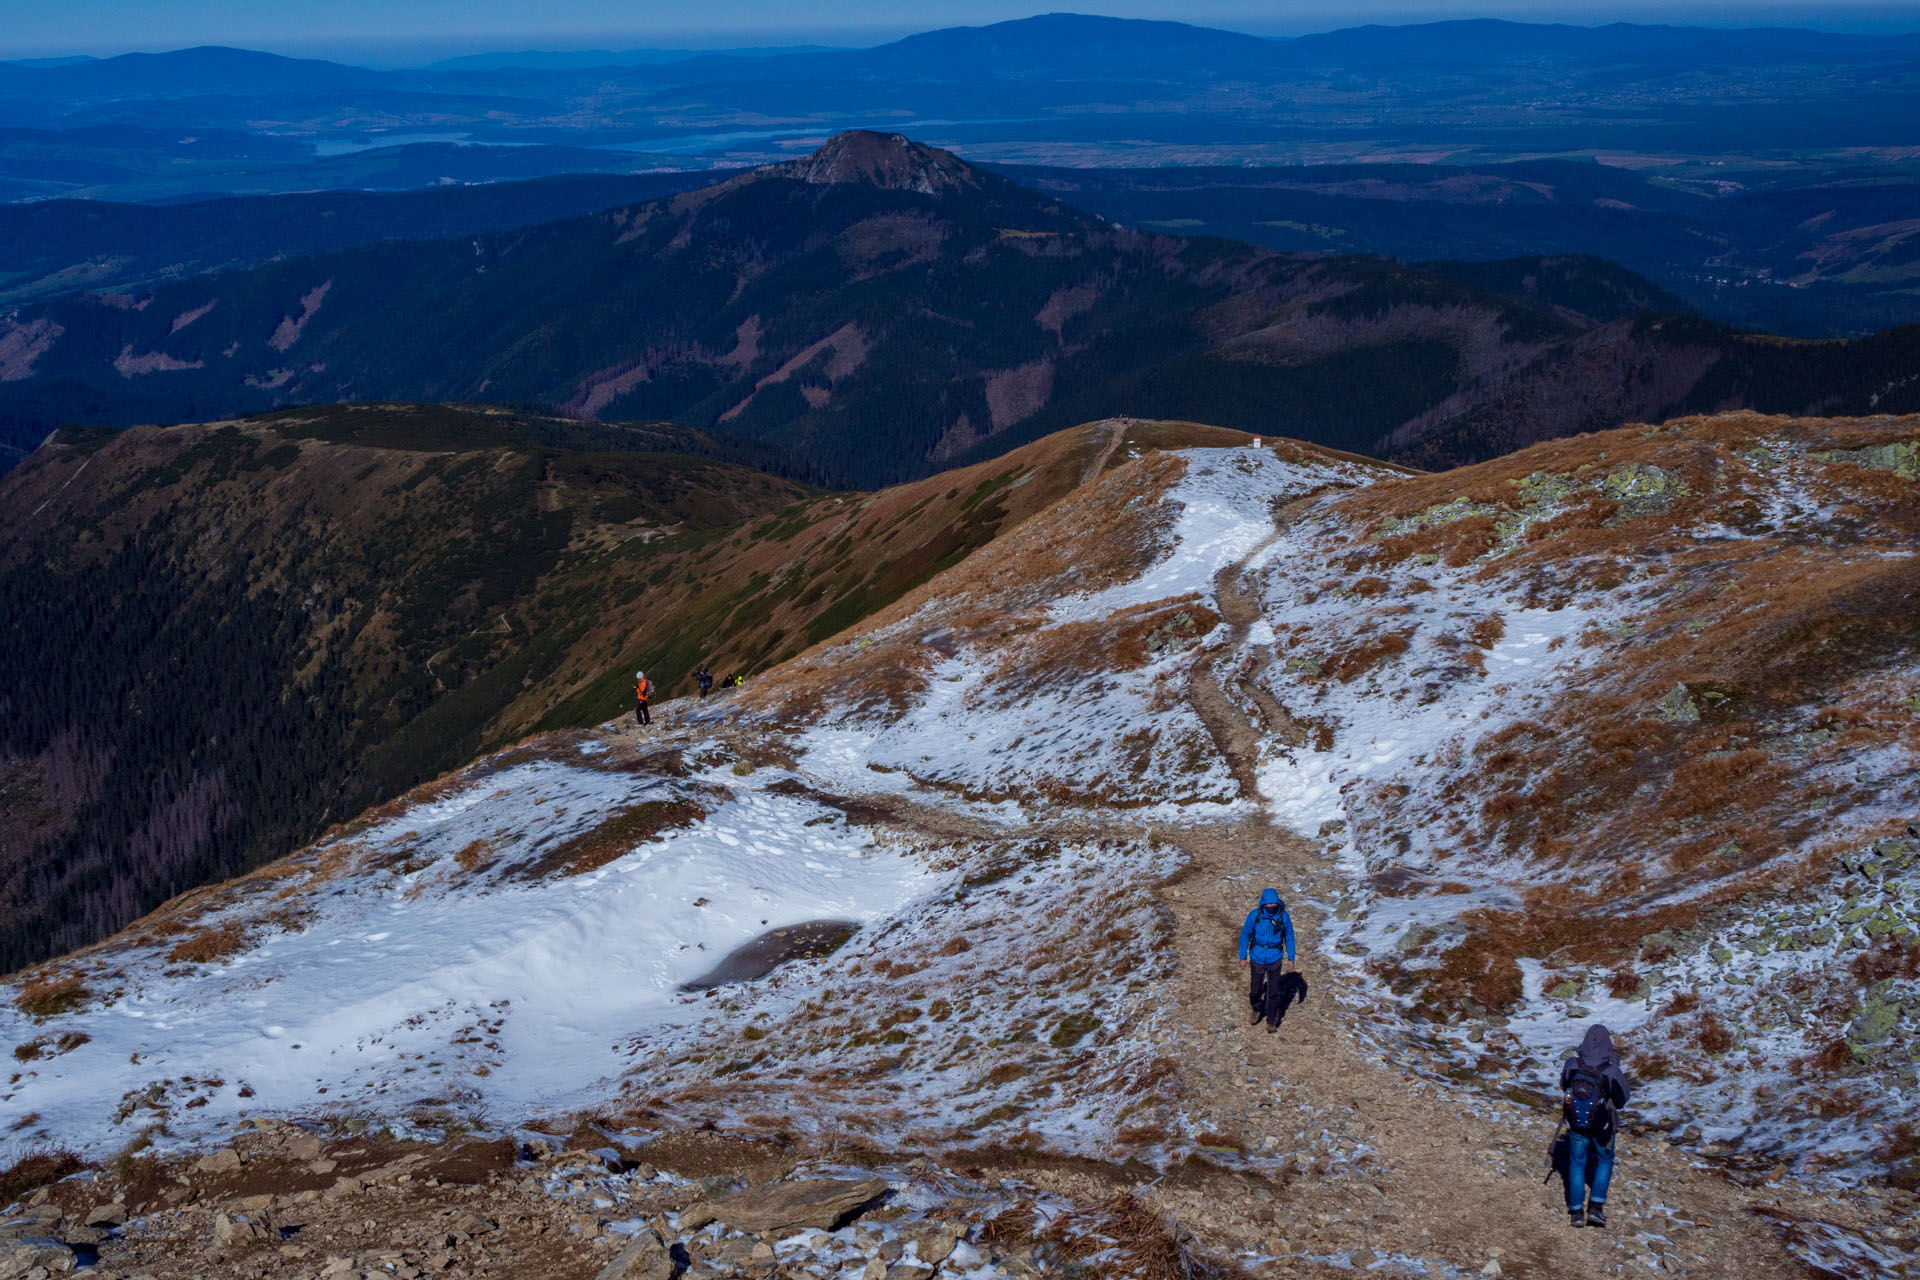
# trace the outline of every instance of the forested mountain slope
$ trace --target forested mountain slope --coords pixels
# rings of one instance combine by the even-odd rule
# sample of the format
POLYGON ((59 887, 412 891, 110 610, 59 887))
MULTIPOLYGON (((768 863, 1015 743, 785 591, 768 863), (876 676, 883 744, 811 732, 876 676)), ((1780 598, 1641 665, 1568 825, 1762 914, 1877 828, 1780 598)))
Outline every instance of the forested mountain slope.
POLYGON ((896 135, 841 134, 810 157, 751 172, 714 187, 581 219, 461 240, 375 244, 132 293, 82 294, 22 308, 0 323, 0 415, 10 444, 26 449, 55 425, 208 419, 298 402, 385 399, 534 403, 586 419, 672 419, 716 434, 778 443, 820 484, 869 486, 923 476, 1087 420, 1121 414, 1201 420, 1434 465, 1476 460, 1540 439, 1682 412, 1743 406, 1794 412, 1891 412, 1920 402, 1912 371, 1920 327, 1850 342, 1793 343, 1735 333, 1704 320, 1617 315, 1618 287, 1600 288, 1601 315, 1487 291, 1449 275, 1368 258, 1298 258, 1237 243, 1129 231, 896 135))
POLYGON ((877 495, 827 495, 737 464, 692 455, 739 451, 681 428, 597 425, 443 406, 357 405, 204 426, 62 433, 0 484, 0 507, 12 512, 0 541, 0 663, 11 673, 0 719, 0 966, 9 967, 94 939, 171 895, 276 855, 369 805, 538 727, 591 723, 631 704, 632 672, 644 665, 667 693, 685 692, 703 660, 719 675, 754 673, 888 603, 1075 483, 1094 434, 1068 434, 991 464, 877 495))

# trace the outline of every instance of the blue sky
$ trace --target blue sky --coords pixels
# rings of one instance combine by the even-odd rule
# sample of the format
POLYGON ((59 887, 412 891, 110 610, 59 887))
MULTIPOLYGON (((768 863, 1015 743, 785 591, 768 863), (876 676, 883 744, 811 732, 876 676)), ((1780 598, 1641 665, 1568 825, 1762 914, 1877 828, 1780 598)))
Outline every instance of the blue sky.
MULTIPOLYGON (((699 6, 653 0, 58 0, 0 0, 0 49, 7 56, 152 51, 212 42, 390 66, 487 49, 713 47, 799 43, 872 44, 916 30, 1017 19, 1053 6, 1028 0, 932 0, 908 7, 891 0, 704 0, 699 6)), ((1370 22, 1404 22, 1470 16, 1579 22, 1629 20, 1731 25, 1792 25, 1837 30, 1920 30, 1920 3, 1915 0, 1851 0, 1813 4, 1803 0, 1579 0, 1571 5, 1525 0, 1292 0, 1284 3, 1256 0, 1124 0, 1075 6, 1055 5, 1117 16, 1167 18, 1279 36, 1370 22)))

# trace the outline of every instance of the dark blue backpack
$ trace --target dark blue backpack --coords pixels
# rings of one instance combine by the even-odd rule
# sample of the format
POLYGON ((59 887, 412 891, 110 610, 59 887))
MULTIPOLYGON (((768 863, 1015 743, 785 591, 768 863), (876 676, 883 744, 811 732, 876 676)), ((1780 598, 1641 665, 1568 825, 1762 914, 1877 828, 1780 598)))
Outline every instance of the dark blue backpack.
POLYGON ((1612 1127, 1609 1093, 1605 1077, 1584 1063, 1575 1061, 1566 1093, 1566 1111, 1569 1127, 1584 1134, 1604 1136, 1612 1127))

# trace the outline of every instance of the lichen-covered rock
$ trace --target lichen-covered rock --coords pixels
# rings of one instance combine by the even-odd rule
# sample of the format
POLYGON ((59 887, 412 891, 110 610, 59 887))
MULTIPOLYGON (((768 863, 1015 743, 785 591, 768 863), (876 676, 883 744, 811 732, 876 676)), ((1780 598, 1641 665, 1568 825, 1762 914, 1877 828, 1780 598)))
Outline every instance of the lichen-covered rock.
POLYGON ((1500 509, 1489 505, 1475 502, 1465 497, 1459 497, 1444 503, 1436 504, 1406 517, 1388 517, 1381 522, 1380 532, 1387 535, 1420 530, 1450 523, 1478 515, 1500 515, 1500 509))
POLYGON ((1685 683, 1678 683, 1661 699, 1657 709, 1659 718, 1669 723, 1697 723, 1700 719, 1700 712, 1685 683))
POLYGON ((1920 443, 1908 441, 1851 450, 1829 451, 1819 455, 1820 461, 1849 463, 1866 468, 1890 471, 1903 479, 1920 481, 1920 443))
POLYGON ((1602 481, 1602 492, 1619 505, 1618 520, 1666 512, 1676 500, 1689 494, 1688 486, 1678 474, 1652 464, 1642 463, 1628 463, 1610 472, 1602 481))
POLYGON ((1898 1026, 1903 1008, 1890 997, 1890 983, 1882 981, 1870 989, 1859 1011, 1850 1025, 1847 1038, 1849 1047, 1857 1058, 1867 1062, 1877 1056, 1879 1049, 1891 1039, 1898 1026))

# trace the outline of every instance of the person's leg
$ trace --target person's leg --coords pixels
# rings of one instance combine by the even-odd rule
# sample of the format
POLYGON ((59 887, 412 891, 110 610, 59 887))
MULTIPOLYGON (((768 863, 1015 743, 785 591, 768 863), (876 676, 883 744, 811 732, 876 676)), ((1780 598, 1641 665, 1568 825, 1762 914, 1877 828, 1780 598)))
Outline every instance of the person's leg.
POLYGON ((1584 1210, 1586 1198, 1587 1168, 1593 1145, 1587 1136, 1576 1131, 1568 1131, 1568 1166, 1566 1180, 1566 1192, 1567 1206, 1570 1213, 1580 1213, 1584 1210))
POLYGON ((646 723, 645 718, 645 704, 636 699, 636 711, 635 715, 636 725, 643 725, 646 723))
POLYGON ((1593 1143, 1594 1152, 1591 1189, 1588 1206, 1590 1213, 1599 1213, 1606 1202, 1614 1163, 1614 1143, 1610 1140, 1603 1146, 1597 1143, 1593 1143))
POLYGON ((1283 962, 1276 961, 1270 968, 1266 986, 1262 1013, 1270 1029, 1277 1027, 1285 1010, 1285 1000, 1286 976, 1283 962))
POLYGON ((1250 961, 1249 966, 1250 981, 1249 1000, 1255 1023, 1264 1017, 1266 990, 1270 980, 1268 967, 1256 961, 1250 961))

